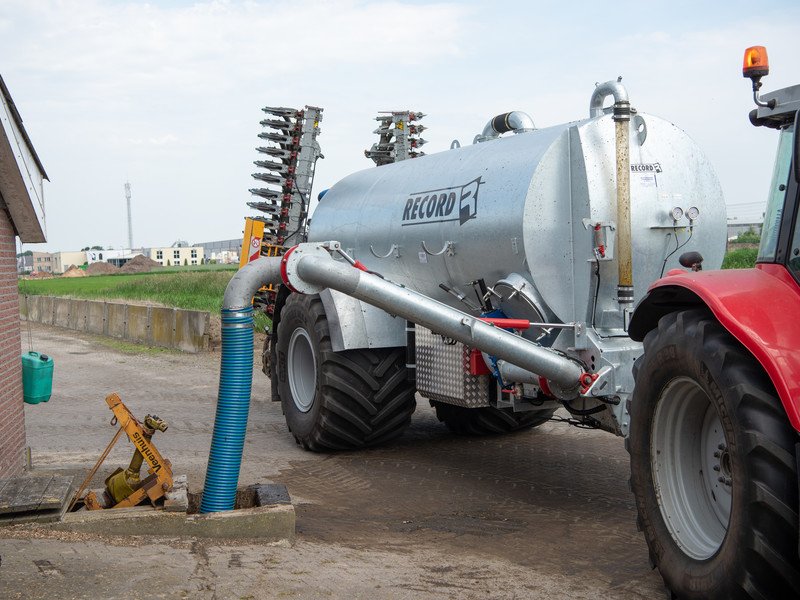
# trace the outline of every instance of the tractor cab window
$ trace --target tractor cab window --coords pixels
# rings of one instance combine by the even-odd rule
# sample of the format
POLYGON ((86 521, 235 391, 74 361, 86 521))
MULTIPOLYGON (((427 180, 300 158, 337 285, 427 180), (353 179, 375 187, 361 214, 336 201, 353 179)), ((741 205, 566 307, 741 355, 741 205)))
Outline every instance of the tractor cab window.
POLYGON ((760 246, 757 261, 762 262, 773 262, 775 258, 787 186, 791 163, 793 127, 781 130, 778 149, 764 220, 760 246))
POLYGON ((798 281, 800 281, 800 210, 798 210, 796 219, 794 225, 791 244, 788 253, 788 267, 798 281))

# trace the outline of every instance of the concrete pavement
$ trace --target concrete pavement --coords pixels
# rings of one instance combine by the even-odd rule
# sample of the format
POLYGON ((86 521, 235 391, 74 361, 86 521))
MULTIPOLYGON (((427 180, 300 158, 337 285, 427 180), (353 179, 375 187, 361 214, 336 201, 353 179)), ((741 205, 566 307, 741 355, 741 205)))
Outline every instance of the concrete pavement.
MULTIPOLYGON (((547 424, 532 431, 492 438, 458 438, 449 434, 421 399, 408 433, 391 446, 359 452, 319 455, 300 450, 287 430, 278 404, 270 403, 268 381, 255 366, 253 399, 240 484, 273 481, 287 484, 297 510, 297 539, 292 547, 261 544, 245 539, 222 543, 207 540, 146 537, 114 537, 46 531, 23 527, 0 530, 0 595, 5 598, 265 598, 459 598, 607 598, 630 599, 655 598, 663 594, 661 580, 648 566, 646 545, 635 527, 634 501, 627 488, 628 462, 621 441, 607 434, 547 424)), ((159 450, 173 462, 175 473, 187 473, 192 491, 201 488, 213 424, 219 356, 213 353, 190 355, 162 351, 130 353, 91 336, 33 325, 34 348, 55 356, 55 389, 50 403, 26 407, 28 439, 36 469, 66 469, 79 474, 89 468, 114 433, 103 397, 115 390, 137 416, 153 411, 170 422, 170 429, 154 438, 159 450)), ((121 442, 97 479, 129 461, 133 447, 121 442)))

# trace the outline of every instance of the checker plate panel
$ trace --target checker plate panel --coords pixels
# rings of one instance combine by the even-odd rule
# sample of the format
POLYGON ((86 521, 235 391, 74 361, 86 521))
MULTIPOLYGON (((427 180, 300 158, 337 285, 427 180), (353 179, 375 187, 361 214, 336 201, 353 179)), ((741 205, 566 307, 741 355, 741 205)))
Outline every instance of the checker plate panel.
POLYGON ((490 406, 488 390, 494 379, 489 375, 474 376, 469 373, 468 366, 470 349, 459 342, 447 341, 441 336, 417 324, 415 332, 416 348, 416 368, 417 390, 423 396, 433 400, 470 408, 490 406))

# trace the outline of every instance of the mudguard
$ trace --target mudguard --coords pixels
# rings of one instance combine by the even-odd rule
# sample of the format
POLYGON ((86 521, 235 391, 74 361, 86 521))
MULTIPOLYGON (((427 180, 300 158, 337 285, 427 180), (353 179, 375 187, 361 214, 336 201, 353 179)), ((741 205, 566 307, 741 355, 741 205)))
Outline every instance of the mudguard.
POLYGON ((327 317, 331 336, 332 349, 337 352, 350 349, 371 348, 404 347, 406 343, 406 320, 388 314, 380 309, 345 295, 335 290, 325 289, 319 294, 327 317))
POLYGON ((704 305, 708 307, 723 327, 745 346, 762 366, 772 381, 784 407, 790 423, 795 430, 800 431, 800 287, 784 266, 773 264, 759 264, 753 269, 694 272, 676 270, 654 283, 637 307, 629 327, 629 336, 639 342, 650 330, 656 327, 660 318, 668 313, 704 305))

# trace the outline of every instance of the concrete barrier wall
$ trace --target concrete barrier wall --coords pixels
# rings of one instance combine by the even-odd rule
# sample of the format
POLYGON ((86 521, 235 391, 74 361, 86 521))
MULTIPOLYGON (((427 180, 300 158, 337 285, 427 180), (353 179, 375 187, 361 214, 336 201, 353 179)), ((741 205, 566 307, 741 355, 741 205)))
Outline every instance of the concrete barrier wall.
POLYGON ((22 319, 49 325, 161 347, 177 349, 192 353, 209 349, 210 316, 209 312, 101 301, 82 300, 69 298, 29 295, 20 297, 20 311, 22 319))

